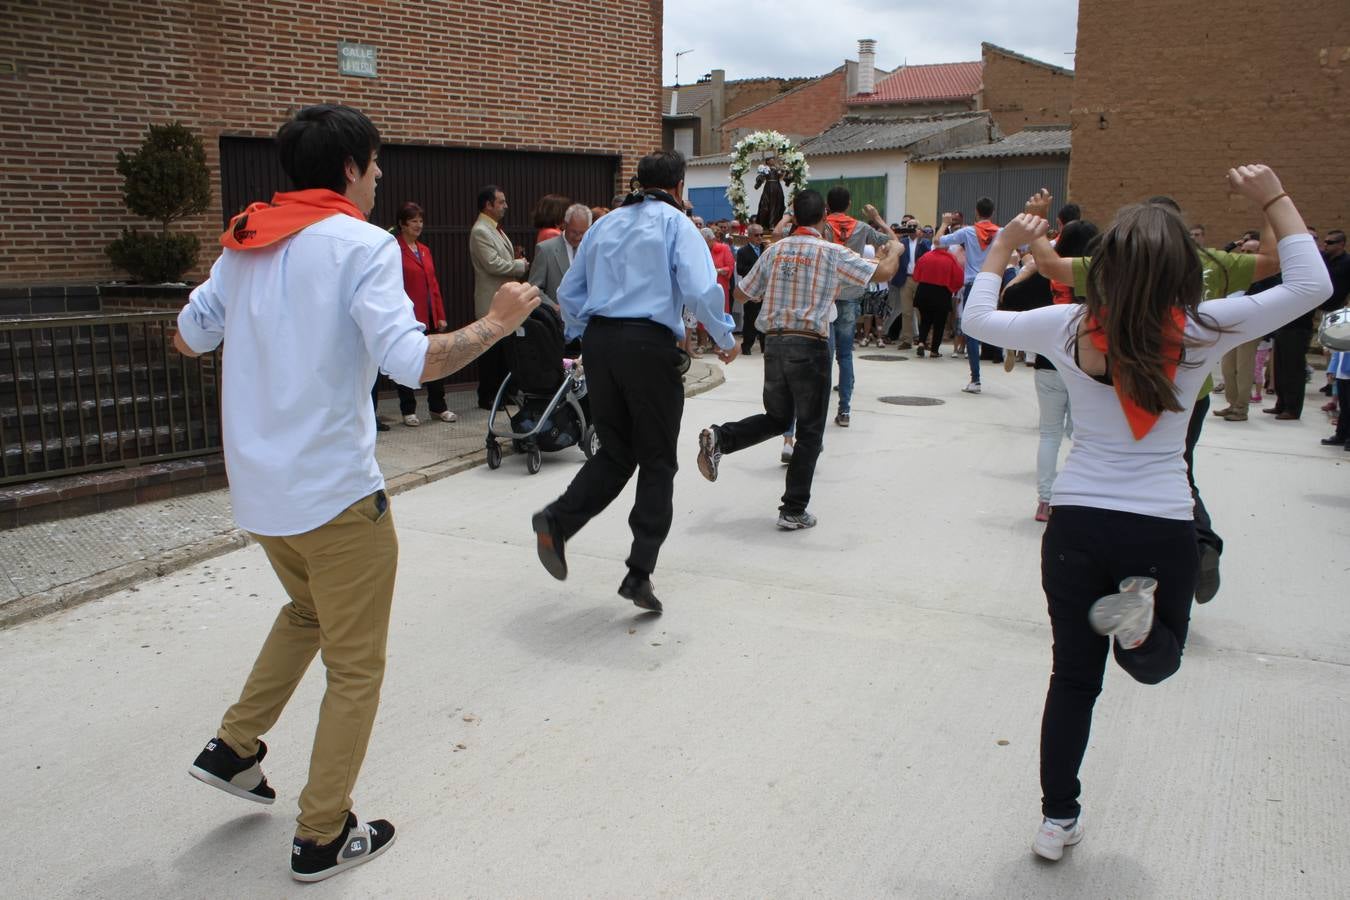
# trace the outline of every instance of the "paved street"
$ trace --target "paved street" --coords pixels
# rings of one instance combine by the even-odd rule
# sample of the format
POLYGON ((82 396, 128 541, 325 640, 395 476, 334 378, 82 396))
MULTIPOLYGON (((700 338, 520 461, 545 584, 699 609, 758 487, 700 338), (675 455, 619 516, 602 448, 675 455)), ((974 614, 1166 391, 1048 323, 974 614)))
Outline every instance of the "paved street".
MULTIPOLYGON (((961 395, 967 368, 961 360, 861 361, 851 429, 829 428, 815 484, 816 530, 784 534, 773 527, 783 474, 775 441, 724 459, 720 482, 703 482, 693 462, 699 428, 758 410, 760 356, 728 366, 726 385, 687 401, 674 526, 654 580, 668 612, 653 619, 618 598, 632 489, 568 546, 572 578, 557 584, 536 563, 528 515, 558 493, 584 459, 578 450, 546 456, 542 473, 529 477, 519 456, 444 479, 395 498, 402 553, 383 703, 355 800, 358 815, 393 819, 400 839, 385 857, 303 893, 339 897, 1338 897, 1350 882, 1350 788, 1343 756, 1350 745, 1350 616, 1344 604, 1347 567, 1335 549, 1350 505, 1350 454, 1317 445, 1330 432, 1312 394, 1303 422, 1207 423, 1196 470, 1225 547, 1221 595, 1195 612, 1185 665, 1172 681, 1147 689, 1111 664, 1083 774, 1086 839, 1057 866, 1038 862, 1028 849, 1039 817, 1036 740, 1050 657, 1034 512, 1035 400, 1031 369, 988 367, 983 396, 961 395), (939 398, 943 405, 904 408, 876 402, 883 393, 939 398)), ((279 798, 272 808, 253 806, 190 780, 185 771, 237 692, 281 600, 281 590, 256 545, 91 603, 0 632, 5 738, 0 744, 0 798, 15 834, 0 870, 9 897, 296 897, 287 869, 290 837, 323 682, 316 664, 273 733, 265 768, 279 798)))

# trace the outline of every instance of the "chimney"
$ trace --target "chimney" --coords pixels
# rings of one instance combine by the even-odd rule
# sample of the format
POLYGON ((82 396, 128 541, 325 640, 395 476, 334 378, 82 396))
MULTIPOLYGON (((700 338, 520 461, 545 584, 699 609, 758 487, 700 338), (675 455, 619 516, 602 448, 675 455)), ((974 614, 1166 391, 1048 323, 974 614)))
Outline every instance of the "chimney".
POLYGON ((860 39, 858 45, 857 94, 873 94, 875 89, 875 59, 876 41, 872 39, 860 39))

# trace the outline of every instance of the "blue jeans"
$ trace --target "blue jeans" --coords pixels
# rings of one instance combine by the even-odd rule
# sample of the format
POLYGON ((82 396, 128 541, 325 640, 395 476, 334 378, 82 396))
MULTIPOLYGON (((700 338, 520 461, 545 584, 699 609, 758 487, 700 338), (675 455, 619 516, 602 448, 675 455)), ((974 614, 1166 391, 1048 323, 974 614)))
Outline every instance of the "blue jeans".
MULTIPOLYGON (((965 332, 966 349, 971 381, 976 384, 980 384, 980 365, 981 343, 975 338, 965 332)), ((965 303, 973 286, 973 282, 964 285, 962 292, 962 311, 964 315, 965 303)))
POLYGON ((838 314, 836 319, 831 325, 831 335, 833 346, 833 354, 839 365, 839 413, 849 413, 851 408, 851 398, 855 381, 853 362, 853 340, 860 308, 860 299, 836 300, 838 314))

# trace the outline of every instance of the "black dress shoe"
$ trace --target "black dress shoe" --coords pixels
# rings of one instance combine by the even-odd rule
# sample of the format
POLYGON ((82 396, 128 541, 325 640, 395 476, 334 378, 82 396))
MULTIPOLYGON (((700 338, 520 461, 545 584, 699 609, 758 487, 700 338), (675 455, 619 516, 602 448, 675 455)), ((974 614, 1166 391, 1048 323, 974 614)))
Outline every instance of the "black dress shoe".
POLYGON ((532 528, 536 534, 537 552, 540 561, 548 572, 557 580, 565 580, 568 574, 564 548, 565 543, 557 522, 545 509, 534 514, 532 518, 532 528))
POLYGON ((630 571, 624 578, 619 587, 618 592, 620 596, 632 601, 636 607, 656 612, 661 612, 663 607, 659 599, 655 596, 650 578, 630 571))
POLYGON ((1321 439, 1321 444, 1329 446, 1343 446, 1347 444, 1345 438, 1333 436, 1333 437, 1321 439))
POLYGON ((376 427, 377 432, 387 432, 391 430, 389 425, 383 422, 378 422, 377 420, 376 427))

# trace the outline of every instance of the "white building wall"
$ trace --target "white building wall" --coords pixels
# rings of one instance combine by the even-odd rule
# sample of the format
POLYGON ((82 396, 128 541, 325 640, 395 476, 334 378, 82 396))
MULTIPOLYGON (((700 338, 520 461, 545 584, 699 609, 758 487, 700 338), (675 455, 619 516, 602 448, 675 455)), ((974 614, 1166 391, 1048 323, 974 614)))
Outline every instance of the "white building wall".
MULTIPOLYGON (((906 211, 907 154, 903 151, 869 151, 867 152, 808 157, 813 182, 827 182, 836 178, 887 176, 886 208, 879 211, 887 222, 897 222, 906 211)), ((856 216, 861 216, 861 210, 850 210, 856 216)))
MULTIPOLYGON (((886 206, 881 212, 888 222, 897 222, 905 212, 908 154, 899 150, 894 150, 807 157, 813 182, 825 182, 840 177, 867 177, 888 176, 886 206)), ((719 186, 725 188, 729 182, 729 162, 717 165, 689 165, 686 171, 686 188, 692 188, 719 186)), ((760 191, 754 189, 753 173, 746 176, 745 183, 748 208, 752 216, 758 205, 760 191)))

